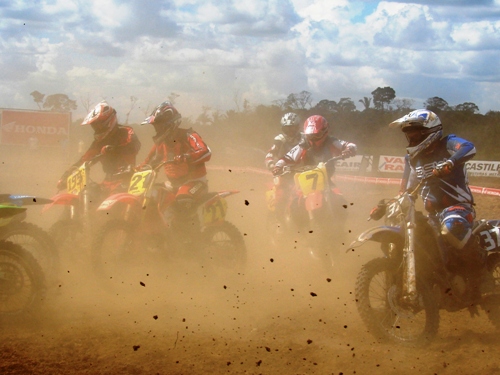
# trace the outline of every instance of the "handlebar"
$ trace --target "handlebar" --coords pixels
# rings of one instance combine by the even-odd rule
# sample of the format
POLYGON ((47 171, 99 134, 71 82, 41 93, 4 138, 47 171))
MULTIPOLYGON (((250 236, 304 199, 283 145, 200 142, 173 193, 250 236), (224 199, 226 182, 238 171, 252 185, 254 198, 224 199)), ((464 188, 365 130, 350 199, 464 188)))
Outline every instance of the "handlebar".
POLYGON ((169 163, 173 163, 176 161, 172 160, 166 160, 168 161, 163 161, 159 163, 154 165, 154 166, 150 164, 145 164, 141 166, 137 167, 136 166, 136 171, 144 171, 149 170, 158 171, 160 168, 169 163))
POLYGON ((283 173, 275 176, 280 176, 284 175, 288 173, 299 172, 297 173, 303 172, 314 169, 314 168, 318 167, 318 165, 322 163, 326 165, 339 160, 344 160, 351 156, 339 155, 334 157, 333 157, 324 162, 321 162, 315 165, 292 166, 284 166, 283 169, 283 173))

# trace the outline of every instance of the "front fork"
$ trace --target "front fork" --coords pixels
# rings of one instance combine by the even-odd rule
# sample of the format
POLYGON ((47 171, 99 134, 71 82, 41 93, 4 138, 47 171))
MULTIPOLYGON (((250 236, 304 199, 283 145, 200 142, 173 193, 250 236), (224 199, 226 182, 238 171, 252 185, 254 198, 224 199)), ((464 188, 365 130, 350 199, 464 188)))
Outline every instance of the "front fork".
POLYGON ((89 207, 91 202, 90 199, 90 195, 87 190, 83 190, 81 198, 81 205, 80 209, 81 215, 82 227, 84 235, 83 241, 89 241, 92 237, 92 226, 90 216, 90 211, 89 207))
POLYGON ((404 274, 403 279, 403 299, 407 302, 414 303, 417 297, 416 274, 415 249, 415 217, 414 209, 411 207, 405 229, 407 242, 406 242, 403 251, 404 274))

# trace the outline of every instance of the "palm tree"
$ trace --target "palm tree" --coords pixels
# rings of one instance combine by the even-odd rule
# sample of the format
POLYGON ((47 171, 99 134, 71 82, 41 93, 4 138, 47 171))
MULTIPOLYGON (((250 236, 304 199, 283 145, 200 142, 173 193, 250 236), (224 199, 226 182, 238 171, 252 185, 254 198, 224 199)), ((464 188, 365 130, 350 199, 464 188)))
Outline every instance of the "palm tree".
POLYGON ((362 99, 358 100, 359 102, 363 104, 364 108, 364 110, 365 110, 369 109, 371 102, 371 98, 365 97, 362 99))

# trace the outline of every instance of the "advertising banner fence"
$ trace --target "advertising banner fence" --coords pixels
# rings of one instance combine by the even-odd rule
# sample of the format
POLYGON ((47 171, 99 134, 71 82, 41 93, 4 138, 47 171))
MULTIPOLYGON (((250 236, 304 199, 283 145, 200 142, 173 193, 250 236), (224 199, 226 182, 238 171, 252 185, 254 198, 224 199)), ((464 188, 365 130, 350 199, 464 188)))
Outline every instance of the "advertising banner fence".
POLYGON ((380 155, 379 157, 378 170, 379 172, 390 173, 397 173, 402 174, 404 170, 404 157, 400 156, 396 156, 380 155))
POLYGON ((358 156, 351 157, 344 160, 340 160, 336 161, 336 170, 341 171, 358 172, 362 170, 364 172, 372 172, 373 156, 363 155, 356 155, 358 156))
MULTIPOLYGON (((500 177, 500 162, 496 161, 484 161, 473 160, 466 162, 466 166, 469 176, 483 177, 500 177)), ((404 169, 404 157, 397 156, 379 155, 378 171, 386 173, 402 173, 404 169)))
POLYGON ((470 161, 466 163, 467 170, 468 176, 476 176, 481 177, 479 176, 492 177, 500 177, 500 162, 494 161, 470 161))
POLYGON ((39 146, 60 146, 69 141, 69 130, 71 122, 71 112, 63 113, 57 112, 20 110, 6 109, 0 109, 0 143, 7 145, 27 145, 28 147, 35 148, 39 146))

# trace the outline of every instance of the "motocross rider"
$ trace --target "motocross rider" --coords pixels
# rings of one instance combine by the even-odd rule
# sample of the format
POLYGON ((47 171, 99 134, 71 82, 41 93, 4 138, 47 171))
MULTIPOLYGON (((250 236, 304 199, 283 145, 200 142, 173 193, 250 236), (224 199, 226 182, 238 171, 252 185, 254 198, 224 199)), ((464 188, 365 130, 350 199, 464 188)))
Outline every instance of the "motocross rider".
POLYGON ((411 190, 418 182, 422 181, 420 193, 426 210, 429 214, 429 221, 445 241, 441 241, 444 261, 447 267, 451 267, 453 260, 460 259, 467 264, 468 277, 472 285, 473 296, 479 297, 485 271, 486 254, 480 246, 477 238, 472 235, 472 228, 475 215, 473 195, 469 187, 465 163, 476 155, 476 150, 474 144, 453 134, 443 136, 443 128, 439 117, 431 111, 424 109, 418 109, 392 122, 390 127, 400 127, 408 141, 406 160, 400 191, 411 190))
MULTIPOLYGON (((353 143, 338 139, 329 135, 329 125, 327 121, 324 117, 317 115, 313 115, 306 120, 303 126, 302 141, 294 147, 280 159, 276 163, 273 169, 273 174, 278 175, 282 173, 285 166, 301 164, 302 165, 314 165, 328 160, 333 157, 342 155, 346 157, 356 156, 357 146, 353 143)), ((329 174, 333 175, 335 165, 331 164, 329 166, 329 174)))
MULTIPOLYGON (((274 142, 265 157, 265 164, 269 171, 273 170, 277 161, 287 153, 293 147, 299 143, 301 139, 300 128, 300 120, 296 113, 288 112, 281 119, 281 130, 283 131, 274 138, 274 142)), ((282 224, 286 205, 286 199, 293 185, 293 178, 285 178, 275 179, 275 214, 277 222, 277 226, 276 230, 278 234, 283 233, 283 228, 282 224)))
POLYGON ((274 138, 274 142, 265 157, 265 164, 269 171, 272 171, 277 161, 289 151, 294 146, 298 144, 301 139, 300 130, 300 121, 298 116, 294 113, 290 112, 285 114, 281 119, 281 130, 283 131, 274 138))
POLYGON ((75 167, 79 167, 83 162, 88 161, 100 154, 103 156, 98 160, 101 162, 105 177, 101 184, 102 194, 107 195, 120 188, 125 178, 130 178, 130 175, 124 175, 120 177, 112 177, 117 173, 130 166, 136 165, 136 157, 142 145, 131 127, 119 125, 116 112, 106 101, 102 101, 95 106, 90 113, 86 116, 81 125, 90 125, 94 131, 94 140, 86 152, 62 175, 57 184, 59 190, 66 188, 66 180, 75 167))
MULTIPOLYGON (((329 135, 329 125, 327 121, 324 117, 317 115, 308 117, 303 126, 302 140, 280 159, 276 163, 272 171, 274 176, 283 175, 284 167, 295 165, 315 165, 321 162, 325 162, 335 156, 343 156, 348 157, 356 155, 357 146, 353 143, 338 139, 329 135)), ((333 163, 327 164, 327 172, 332 180, 335 168, 333 163)))
POLYGON ((181 115, 170 101, 164 101, 152 111, 151 115, 144 120, 141 124, 153 124, 156 134, 153 138, 154 144, 142 165, 148 164, 154 166, 162 162, 167 162, 164 166, 164 171, 168 180, 165 185, 175 193, 174 202, 164 214, 166 221, 170 223, 173 217, 182 220, 190 219, 195 212, 196 207, 195 202, 208 192, 205 163, 211 159, 211 151, 198 133, 191 129, 180 128, 181 120, 181 115))

